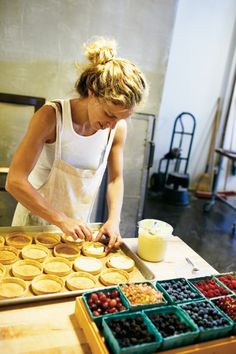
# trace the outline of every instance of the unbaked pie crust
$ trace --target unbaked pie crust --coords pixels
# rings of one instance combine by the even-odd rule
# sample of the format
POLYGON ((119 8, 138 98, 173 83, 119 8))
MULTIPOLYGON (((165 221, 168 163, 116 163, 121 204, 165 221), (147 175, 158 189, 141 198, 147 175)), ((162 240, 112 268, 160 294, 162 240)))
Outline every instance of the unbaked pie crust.
POLYGON ((70 290, 77 290, 90 289, 95 287, 96 282, 96 278, 92 275, 88 273, 84 272, 75 272, 77 273, 73 273, 67 278, 66 285, 70 290))
POLYGON ((7 246, 4 246, 0 247, 0 263, 5 264, 10 264, 14 263, 17 259, 19 252, 15 247, 7 246))
POLYGON ((129 257, 125 255, 118 254, 116 255, 112 255, 107 261, 106 265, 110 268, 112 268, 124 270, 128 272, 131 272, 134 268, 135 264, 134 260, 129 257))
POLYGON ((0 279, 4 277, 6 273, 6 267, 4 265, 0 263, 0 279))
POLYGON ((71 272, 72 268, 72 266, 70 262, 66 258, 60 257, 49 257, 44 263, 44 272, 46 273, 55 275, 59 276, 63 276, 67 275, 71 272))
POLYGON ((82 252, 84 255, 98 258, 102 258, 106 256, 105 247, 104 243, 92 241, 91 242, 87 241, 86 243, 85 241, 82 247, 82 252))
POLYGON ((10 246, 12 246, 16 248, 21 249, 26 246, 31 244, 32 242, 32 237, 23 232, 16 232, 6 235, 6 244, 10 246))
POLYGON ((78 271, 87 272, 94 275, 99 274, 101 271, 103 266, 102 262, 98 259, 91 257, 80 256, 75 260, 74 265, 75 270, 78 271))
POLYGON ((72 236, 68 236, 65 234, 63 234, 62 237, 63 242, 68 243, 66 244, 71 244, 76 246, 80 249, 81 249, 84 242, 85 241, 79 238, 76 239, 78 240, 74 240, 72 236))
POLYGON ((31 245, 25 246, 22 250, 22 257, 25 259, 30 259, 35 260, 41 262, 43 262, 47 256, 51 255, 50 254, 49 249, 44 246, 37 244, 35 245, 31 245))
POLYGON ((0 299, 6 299, 11 298, 20 297, 24 295, 27 289, 27 285, 23 279, 17 278, 11 277, 13 278, 8 277, 3 279, 0 282, 0 299))
POLYGON ((25 260, 20 260, 13 264, 12 269, 12 271, 13 275, 18 277, 24 280, 31 280, 35 277, 42 273, 42 268, 43 270, 42 264, 36 261, 29 259, 23 259, 25 260))
POLYGON ((35 243, 46 247, 52 249, 50 248, 54 248, 57 244, 59 244, 61 240, 61 235, 56 233, 47 233, 43 232, 38 234, 35 236, 35 243))
POLYGON ((126 271, 112 268, 111 268, 104 270, 100 275, 99 280, 102 284, 107 286, 112 285, 117 285, 117 284, 126 282, 129 280, 129 276, 127 272, 126 271))
POLYGON ((72 261, 73 260, 75 260, 80 254, 80 250, 75 246, 71 244, 61 243, 54 247, 54 255, 56 256, 65 258, 72 261))
POLYGON ((39 295, 54 293, 60 292, 64 286, 64 280, 61 278, 57 276, 49 274, 43 274, 34 278, 31 285, 33 290, 34 294, 39 295))
POLYGON ((3 246, 5 242, 5 240, 4 236, 1 236, 0 234, 0 246, 3 246))

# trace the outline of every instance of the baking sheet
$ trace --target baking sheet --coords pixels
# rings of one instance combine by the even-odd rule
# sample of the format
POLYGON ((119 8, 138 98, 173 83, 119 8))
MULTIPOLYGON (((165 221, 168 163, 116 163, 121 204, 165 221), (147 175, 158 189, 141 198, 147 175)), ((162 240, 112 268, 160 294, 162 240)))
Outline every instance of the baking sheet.
MULTIPOLYGON (((0 307, 5 306, 19 304, 26 304, 31 302, 35 302, 46 301, 53 299, 60 299, 70 297, 75 297, 82 294, 84 292, 88 289, 71 291, 64 287, 61 292, 57 293, 40 295, 34 295, 31 289, 30 285, 32 281, 25 281, 29 287, 29 289, 26 294, 22 297, 7 299, 0 299, 0 307)), ((129 281, 133 282, 136 281, 151 280, 155 278, 154 273, 138 258, 134 252, 132 252, 126 244, 122 244, 121 248, 116 252, 118 253, 125 254, 131 258, 135 261, 135 267, 133 271, 129 273, 129 281)), ((24 226, 26 227, 18 226, 14 227, 0 227, 0 235, 4 235, 15 232, 21 231, 25 232, 30 235, 34 238, 37 233, 42 232, 50 232, 61 233, 61 230, 55 226, 24 226)), ((88 225, 94 232, 98 231, 102 224, 100 223, 92 223, 88 225)), ((4 278, 8 276, 13 277, 11 270, 12 264, 10 265, 5 265, 7 272, 4 278)), ((95 276, 97 280, 96 288, 92 288, 95 290, 99 289, 105 286, 100 283, 98 279, 99 275, 95 276)), ((106 268, 105 264, 109 255, 103 258, 98 258, 104 265, 103 269, 106 268)), ((17 260, 22 260, 21 253, 17 260)), ((66 280, 68 275, 60 278, 66 280)), ((75 271, 74 268, 70 274, 77 271, 75 271)), ((51 255, 53 250, 50 249, 51 255)))

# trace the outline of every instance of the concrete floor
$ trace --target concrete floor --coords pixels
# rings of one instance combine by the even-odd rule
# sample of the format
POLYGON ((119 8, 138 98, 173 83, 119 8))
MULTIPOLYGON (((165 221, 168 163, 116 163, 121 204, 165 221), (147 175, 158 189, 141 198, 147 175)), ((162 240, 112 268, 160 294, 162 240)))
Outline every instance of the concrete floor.
POLYGON ((219 272, 236 271, 236 238, 231 235, 232 225, 236 220, 236 211, 223 203, 217 200, 214 206, 209 213, 203 213, 203 206, 208 200, 197 198, 193 195, 190 196, 190 203, 187 207, 170 205, 163 202, 160 194, 154 194, 149 192, 146 198, 144 213, 144 218, 153 218, 163 220, 171 224, 174 228, 174 234, 178 236, 184 241, 219 272))

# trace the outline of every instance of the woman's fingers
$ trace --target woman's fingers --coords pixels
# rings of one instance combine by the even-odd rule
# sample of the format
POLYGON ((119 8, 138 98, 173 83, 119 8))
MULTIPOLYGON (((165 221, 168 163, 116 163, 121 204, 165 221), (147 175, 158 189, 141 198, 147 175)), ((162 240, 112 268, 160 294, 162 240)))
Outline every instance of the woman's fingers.
POLYGON ((90 241, 92 240, 92 230, 85 224, 81 223, 77 226, 76 231, 76 233, 78 237, 84 240, 84 239, 90 241))
POLYGON ((91 241, 92 239, 92 231, 88 226, 86 223, 72 219, 68 218, 62 228, 62 231, 67 235, 72 237, 75 241, 79 238, 83 240, 86 240, 91 241))
POLYGON ((117 237, 117 239, 114 245, 114 248, 117 249, 120 247, 123 242, 123 241, 120 235, 117 237))
POLYGON ((101 239, 103 235, 103 231, 101 229, 96 236, 94 240, 96 242, 97 242, 101 239))
POLYGON ((111 237, 110 238, 107 248, 106 246, 106 251, 107 253, 113 249, 118 249, 120 246, 122 242, 121 236, 119 235, 113 235, 115 236, 111 237))
POLYGON ((92 239, 92 236, 93 234, 91 229, 85 224, 84 226, 83 224, 83 232, 85 236, 85 239, 89 241, 93 240, 92 239))

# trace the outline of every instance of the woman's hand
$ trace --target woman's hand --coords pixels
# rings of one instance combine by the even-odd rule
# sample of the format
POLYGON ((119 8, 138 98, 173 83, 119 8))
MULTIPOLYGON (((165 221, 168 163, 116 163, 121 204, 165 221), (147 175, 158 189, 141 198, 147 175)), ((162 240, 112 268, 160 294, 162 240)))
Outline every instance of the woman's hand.
POLYGON ((84 239, 90 241, 92 240, 92 231, 85 222, 71 218, 67 217, 66 217, 59 223, 61 224, 57 225, 66 235, 71 236, 74 240, 79 239, 77 238, 84 239))
POLYGON ((108 246, 107 246, 105 251, 108 253, 112 248, 119 248, 119 247, 122 243, 123 242, 121 237, 119 228, 119 224, 120 223, 109 220, 107 220, 99 230, 99 231, 95 239, 95 241, 99 241, 104 235, 105 237, 105 238, 109 240, 108 246))

